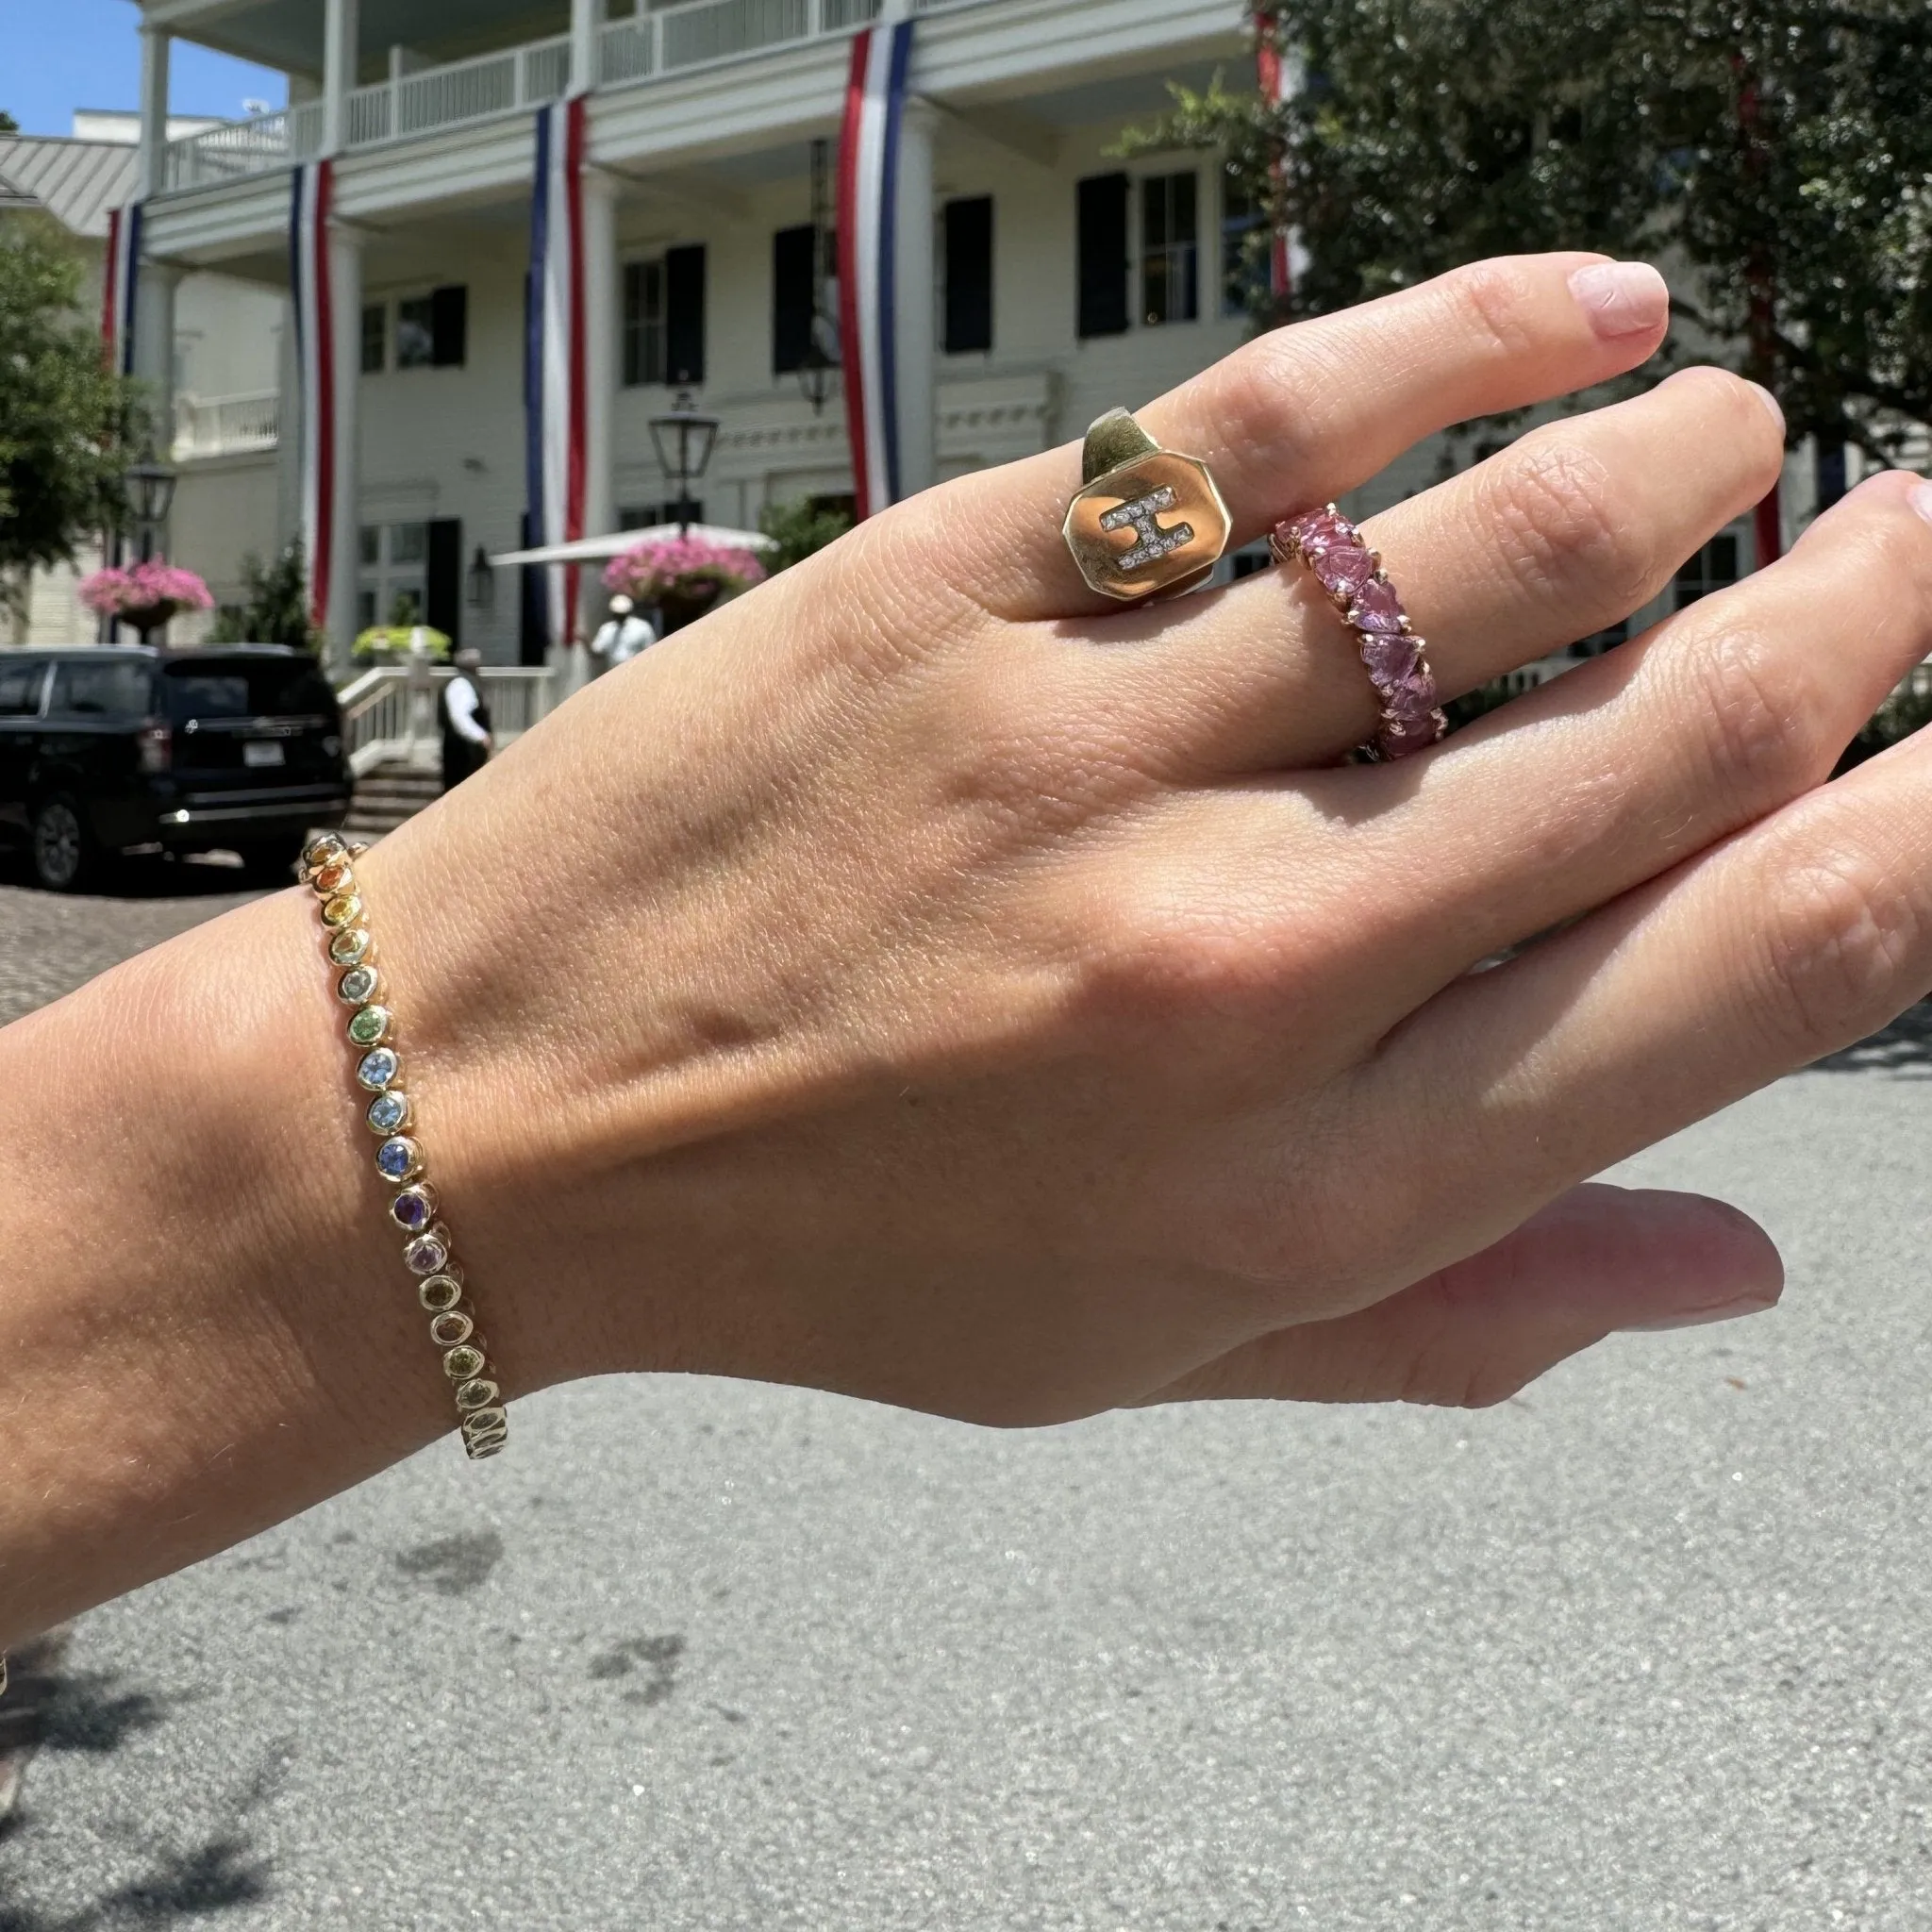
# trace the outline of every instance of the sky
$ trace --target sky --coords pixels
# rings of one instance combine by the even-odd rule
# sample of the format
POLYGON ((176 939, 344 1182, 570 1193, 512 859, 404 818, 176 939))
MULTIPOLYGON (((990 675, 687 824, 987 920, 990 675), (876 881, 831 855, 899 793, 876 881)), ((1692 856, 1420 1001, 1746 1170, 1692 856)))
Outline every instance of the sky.
MULTIPOLYGON (((71 131, 71 115, 75 108, 136 109, 139 104, 139 9, 130 0, 0 0, 0 105, 27 133, 65 135, 71 131)), ((241 118, 247 99, 280 107, 286 103, 286 84, 282 75, 178 42, 174 42, 171 65, 171 113, 241 118)))

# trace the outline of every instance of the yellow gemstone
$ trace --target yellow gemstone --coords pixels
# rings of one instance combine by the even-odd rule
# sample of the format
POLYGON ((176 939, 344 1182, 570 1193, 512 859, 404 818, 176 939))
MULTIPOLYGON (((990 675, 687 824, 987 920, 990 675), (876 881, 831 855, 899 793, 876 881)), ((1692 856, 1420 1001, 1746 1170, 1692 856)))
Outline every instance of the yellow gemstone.
POLYGON ((364 907, 358 896, 349 892, 331 898, 322 908, 321 916, 324 924, 334 928, 342 928, 352 924, 360 918, 364 907))
POLYGON ((468 1381, 482 1374, 488 1365, 482 1351, 472 1344, 466 1343, 450 1348, 443 1356, 443 1364, 446 1375, 454 1382, 468 1381))
POLYGON ((308 867, 317 868, 346 858, 348 851, 345 841, 334 833, 323 833, 310 840, 304 848, 303 860, 308 867))
POLYGON ((424 1279, 419 1288, 419 1301, 425 1309, 433 1314, 440 1314, 455 1307, 461 1297, 462 1286, 461 1279, 451 1271, 424 1279))

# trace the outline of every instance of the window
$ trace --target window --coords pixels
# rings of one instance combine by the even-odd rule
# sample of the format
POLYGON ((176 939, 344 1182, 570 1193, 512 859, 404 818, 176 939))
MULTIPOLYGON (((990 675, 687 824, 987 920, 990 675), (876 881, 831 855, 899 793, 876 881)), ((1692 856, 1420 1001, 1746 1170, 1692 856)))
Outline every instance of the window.
POLYGON ((1141 315, 1148 326, 1196 320, 1198 311, 1197 265, 1196 174, 1190 172, 1146 177, 1141 180, 1141 315))
MULTIPOLYGON (((675 499, 667 502, 634 505, 623 508, 618 514, 619 528, 625 530, 644 529, 679 521, 679 506, 675 499)), ((705 519, 703 499, 692 499, 689 510, 690 521, 701 524, 705 519)))
POLYGON ((633 261, 625 265, 623 280, 623 380, 627 387, 659 384, 692 386, 704 381, 705 292, 705 249, 701 244, 670 249, 660 259, 633 261))
POLYGON ((296 716, 331 716, 335 708, 332 687, 309 658, 262 657, 212 662, 203 658, 193 663, 165 667, 161 681, 162 704, 172 720, 296 716))
POLYGON ((658 260, 627 262, 624 271, 623 308, 623 382, 630 387, 665 382, 665 364, 663 263, 658 260))
POLYGON ((29 660, 0 664, 0 718, 38 716, 46 666, 44 660, 29 660))
POLYGON ((1077 305, 1077 333, 1081 339, 1124 333, 1129 325, 1128 287, 1128 176, 1123 173, 1082 179, 1076 186, 1077 305))
POLYGON ((387 366, 387 306, 379 303, 362 307, 360 325, 360 369, 363 374, 380 373, 387 366))
POLYGON ((773 374, 789 375, 807 367, 812 341, 812 325, 817 308, 817 232, 810 224, 775 232, 773 243, 773 374))
POLYGON ((360 534, 360 582, 358 590, 358 629, 378 625, 406 625, 426 621, 426 568, 429 543, 427 524, 416 522, 362 527, 360 534))
POLYGON ((1740 540, 1736 531, 1721 532, 1676 571, 1674 587, 1674 608, 1680 610, 1705 595, 1737 582, 1740 577, 1740 540))
POLYGON ((1266 249, 1257 238, 1266 226, 1266 212, 1259 201, 1232 172, 1224 168, 1222 175, 1221 238, 1222 315, 1235 318, 1254 312, 1268 292, 1270 265, 1266 249))
POLYGON ((467 289, 459 284, 440 287, 424 295, 403 298, 396 303, 395 364, 396 369, 462 366, 466 357, 467 289))
POLYGON ((150 670, 146 660, 110 658, 90 662, 71 660, 57 662, 50 710, 56 715, 126 718, 146 716, 150 708, 150 670))
POLYGON ((990 352, 992 346, 993 202, 990 196, 948 201, 944 206, 942 238, 944 291, 943 347, 946 353, 990 352))

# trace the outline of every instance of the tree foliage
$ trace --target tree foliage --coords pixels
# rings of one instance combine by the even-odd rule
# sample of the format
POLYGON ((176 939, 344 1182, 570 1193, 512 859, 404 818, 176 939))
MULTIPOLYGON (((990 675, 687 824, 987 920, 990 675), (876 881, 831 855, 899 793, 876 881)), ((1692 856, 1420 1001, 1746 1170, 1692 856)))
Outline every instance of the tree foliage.
POLYGON ((315 653, 320 651, 322 639, 310 623, 307 568, 301 543, 291 543, 268 564, 252 553, 242 560, 243 600, 239 607, 223 607, 209 631, 210 643, 273 643, 315 653))
POLYGON ((104 367, 99 336, 78 313, 81 264, 50 220, 18 216, 0 225, 0 597, 18 607, 30 571, 72 559, 76 545, 115 520, 122 510, 121 481, 134 409, 131 386, 104 367))
MULTIPOLYGON (((1221 149, 1230 173, 1280 226, 1299 229, 1309 256, 1286 312, 1329 311, 1491 254, 1573 246, 1655 259, 1670 274, 1700 356, 1726 358, 1777 392, 1795 438, 1812 432, 1895 458, 1912 426, 1932 419, 1932 36, 1923 0, 1296 0, 1272 9, 1276 42, 1305 64, 1307 85, 1278 108, 1220 77, 1205 92, 1175 87, 1173 111, 1127 139, 1130 152, 1180 145, 1221 149)), ((1277 320, 1261 275, 1251 275, 1257 314, 1277 320)), ((1265 229, 1249 238, 1255 265, 1268 245, 1265 229)), ((1689 353, 1680 332, 1666 354, 1689 353)))
POLYGON ((759 513, 759 532, 773 541, 776 547, 761 556, 768 573, 774 575, 798 562, 835 541, 851 527, 852 518, 841 510, 822 507, 804 497, 770 504, 759 513))
POLYGON ((4 110, 0 110, 0 135, 19 133, 19 125, 15 118, 4 110))

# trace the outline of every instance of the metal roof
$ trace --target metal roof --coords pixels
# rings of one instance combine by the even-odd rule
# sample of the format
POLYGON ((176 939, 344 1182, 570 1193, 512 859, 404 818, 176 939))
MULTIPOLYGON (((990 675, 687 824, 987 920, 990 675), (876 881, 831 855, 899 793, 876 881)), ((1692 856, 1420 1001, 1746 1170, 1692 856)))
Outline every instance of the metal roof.
POLYGON ((37 136, 0 136, 0 207, 40 206, 75 233, 103 239, 108 231, 109 211, 133 197, 139 167, 139 152, 130 145, 37 136))

